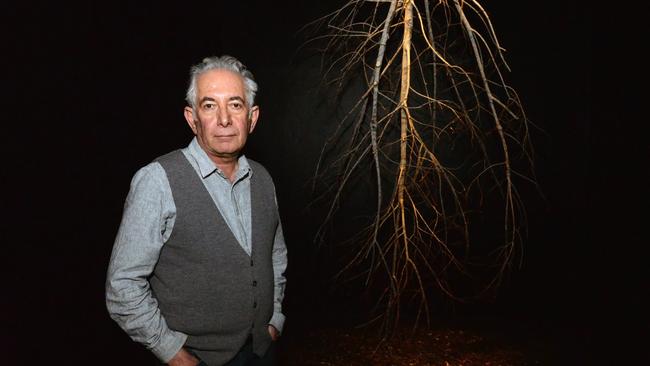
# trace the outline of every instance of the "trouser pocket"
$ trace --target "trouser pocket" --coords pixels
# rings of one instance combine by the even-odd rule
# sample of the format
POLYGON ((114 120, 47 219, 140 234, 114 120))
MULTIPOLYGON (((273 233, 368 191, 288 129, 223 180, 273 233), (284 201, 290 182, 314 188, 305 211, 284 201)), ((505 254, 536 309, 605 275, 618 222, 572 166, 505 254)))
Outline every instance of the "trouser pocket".
POLYGON ((184 349, 186 350, 196 358, 199 360, 199 364, 198 362, 197 366, 208 366, 193 350, 186 348, 184 349))

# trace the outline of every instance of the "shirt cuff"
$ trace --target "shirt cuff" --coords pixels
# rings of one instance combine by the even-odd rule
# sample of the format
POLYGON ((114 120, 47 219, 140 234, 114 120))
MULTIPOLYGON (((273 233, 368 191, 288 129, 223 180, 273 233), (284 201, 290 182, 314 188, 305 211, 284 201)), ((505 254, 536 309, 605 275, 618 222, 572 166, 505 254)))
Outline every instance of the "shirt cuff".
POLYGON ((170 330, 161 337, 160 343, 151 349, 155 356, 159 358, 165 364, 169 362, 183 346, 186 343, 187 335, 183 333, 170 330))
POLYGON ((275 312, 274 313, 270 321, 269 320, 269 325, 271 325, 277 329, 279 333, 282 333, 283 328, 285 320, 285 316, 281 313, 275 312))

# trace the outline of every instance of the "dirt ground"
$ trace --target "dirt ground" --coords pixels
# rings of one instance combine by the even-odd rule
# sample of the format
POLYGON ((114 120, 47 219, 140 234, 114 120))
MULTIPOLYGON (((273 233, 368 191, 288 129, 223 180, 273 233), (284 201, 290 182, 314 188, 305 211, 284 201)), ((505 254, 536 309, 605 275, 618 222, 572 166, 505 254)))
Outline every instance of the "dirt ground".
POLYGON ((283 354, 282 365, 348 365, 352 366, 379 365, 487 365, 523 365, 524 356, 520 351, 513 349, 496 348, 488 344, 484 338, 478 335, 460 331, 453 331, 419 332, 411 336, 397 337, 389 341, 382 342, 375 336, 366 334, 362 331, 354 330, 339 333, 331 330, 327 332, 309 334, 292 348, 292 352, 283 354))
POLYGON ((480 365, 484 366, 499 365, 505 366, 524 365, 591 365, 600 364, 585 351, 589 340, 576 331, 560 330, 556 334, 536 333, 522 326, 517 330, 495 327, 488 330, 474 327, 443 326, 414 330, 410 328, 399 329, 394 337, 382 342, 377 331, 369 327, 361 328, 350 327, 338 328, 332 325, 313 329, 288 332, 280 345, 279 366, 467 366, 480 365))
POLYGON ((362 366, 373 365, 381 366, 398 365, 418 366, 433 365, 447 366, 452 365, 540 365, 542 361, 529 358, 522 349, 507 343, 497 335, 487 335, 469 331, 449 329, 431 331, 431 330, 402 331, 390 340, 382 342, 376 333, 368 329, 352 329, 344 331, 333 329, 323 329, 305 334, 301 339, 291 339, 280 356, 280 364, 284 366, 313 365, 325 366, 332 365, 362 366))

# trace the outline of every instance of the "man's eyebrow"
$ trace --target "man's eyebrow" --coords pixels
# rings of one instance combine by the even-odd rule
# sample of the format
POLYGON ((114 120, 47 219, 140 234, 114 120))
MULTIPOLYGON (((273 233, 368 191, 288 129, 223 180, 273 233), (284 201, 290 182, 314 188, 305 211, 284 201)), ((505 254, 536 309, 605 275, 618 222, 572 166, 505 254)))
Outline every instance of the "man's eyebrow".
POLYGON ((199 104, 201 104, 207 101, 209 101, 213 102, 216 100, 210 97, 203 97, 199 102, 199 104))

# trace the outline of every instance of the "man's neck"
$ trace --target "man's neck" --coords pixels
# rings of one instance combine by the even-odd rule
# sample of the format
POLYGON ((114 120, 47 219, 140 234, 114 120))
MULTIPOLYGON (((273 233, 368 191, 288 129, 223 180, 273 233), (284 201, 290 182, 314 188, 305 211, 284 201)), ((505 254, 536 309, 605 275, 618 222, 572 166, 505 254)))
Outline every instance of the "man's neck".
POLYGON ((229 157, 225 158, 221 157, 216 157, 212 156, 211 159, 220 171, 221 170, 228 180, 232 183, 235 179, 235 175, 238 169, 238 157, 229 157))

